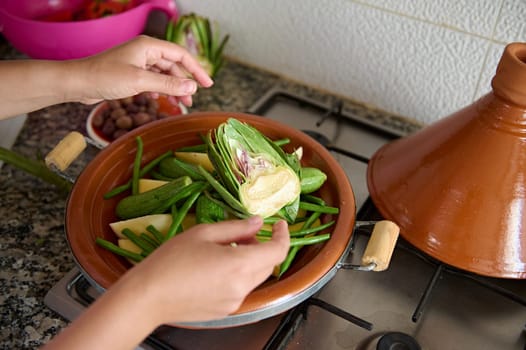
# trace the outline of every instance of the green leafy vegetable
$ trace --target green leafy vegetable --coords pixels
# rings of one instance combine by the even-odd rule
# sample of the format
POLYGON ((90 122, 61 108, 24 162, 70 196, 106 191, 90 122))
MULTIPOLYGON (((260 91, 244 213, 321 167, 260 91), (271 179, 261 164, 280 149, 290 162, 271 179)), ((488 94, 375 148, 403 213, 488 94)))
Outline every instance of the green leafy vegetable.
POLYGON ((215 129, 209 132, 206 139, 209 157, 217 172, 222 184, 233 198, 238 199, 246 213, 267 217, 279 214, 290 222, 293 222, 297 215, 299 207, 299 198, 301 190, 299 174, 300 167, 299 160, 296 156, 289 157, 282 149, 253 127, 234 118, 230 118, 215 129))
POLYGON ((185 47, 193 56, 195 56, 207 73, 212 77, 220 70, 224 62, 222 54, 230 35, 225 36, 220 40, 217 25, 213 27, 207 18, 192 13, 180 17, 176 22, 170 21, 168 24, 165 35, 166 40, 176 43, 181 46, 185 47))
MULTIPOLYGON (((169 179, 168 183, 141 193, 131 194, 119 201, 116 207, 117 217, 124 218, 153 214, 171 214, 171 222, 165 234, 151 224, 146 229, 125 230, 122 234, 128 239, 119 239, 117 246, 100 238, 96 239, 99 245, 134 262, 138 262, 167 240, 195 224, 218 222, 233 218, 245 218, 255 215, 263 216, 266 224, 273 224, 284 217, 288 221, 291 240, 291 247, 285 261, 274 270, 274 277, 281 278, 288 271, 298 252, 305 246, 320 243, 330 239, 330 230, 337 221, 330 217, 339 213, 339 208, 329 206, 314 193, 325 183, 327 177, 320 169, 300 166, 301 147, 288 154, 281 146, 287 144, 289 139, 271 140, 253 127, 234 118, 229 119, 202 137, 203 144, 185 147, 174 152, 169 152, 139 170, 136 156, 135 171, 130 181, 120 187, 131 191, 134 176, 169 179), (192 157, 186 157, 188 152, 192 153, 192 157)), ((272 235, 271 226, 264 226, 255 236, 261 242, 269 241, 272 235)), ((137 154, 143 153, 142 147, 137 147, 137 154)))

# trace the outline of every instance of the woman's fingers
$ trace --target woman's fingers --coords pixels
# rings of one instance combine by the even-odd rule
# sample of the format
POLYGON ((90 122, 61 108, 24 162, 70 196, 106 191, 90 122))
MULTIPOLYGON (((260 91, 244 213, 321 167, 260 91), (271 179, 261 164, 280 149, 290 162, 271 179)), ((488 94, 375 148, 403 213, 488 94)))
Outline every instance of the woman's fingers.
POLYGON ((146 65, 154 65, 158 63, 166 65, 166 61, 180 64, 189 73, 190 73, 199 84, 204 87, 209 87, 213 85, 213 81, 205 71, 197 60, 185 49, 168 41, 144 37, 144 41, 151 40, 157 41, 154 49, 151 49, 147 54, 146 65))
POLYGON ((247 259, 263 262, 263 264, 271 265, 281 263, 285 258, 289 248, 290 242, 290 238, 287 223, 282 220, 273 225, 273 234, 271 240, 263 243, 256 240, 255 236, 261 228, 263 224, 262 218, 258 216, 254 216, 248 219, 225 221, 195 228, 203 239, 216 243, 229 246, 232 242, 238 244, 234 249, 242 250, 242 253, 248 255, 247 259))
POLYGON ((254 216, 245 220, 232 220, 215 223, 206 226, 206 229, 201 231, 203 238, 216 243, 223 244, 229 244, 233 242, 238 242, 253 238, 262 226, 263 222, 262 218, 258 216, 254 216))
POLYGON ((198 85, 195 80, 187 78, 181 78, 166 74, 144 70, 140 70, 139 73, 140 78, 138 84, 141 86, 140 91, 149 91, 178 97, 178 99, 186 105, 190 107, 192 101, 191 96, 197 91, 198 85))
POLYGON ((280 221, 273 225, 273 230, 272 239, 266 242, 253 245, 248 245, 242 246, 239 248, 246 250, 251 257, 252 263, 254 267, 254 277, 256 285, 260 283, 269 276, 275 266, 283 262, 287 255, 290 245, 290 235, 288 230, 288 226, 285 221, 280 221))

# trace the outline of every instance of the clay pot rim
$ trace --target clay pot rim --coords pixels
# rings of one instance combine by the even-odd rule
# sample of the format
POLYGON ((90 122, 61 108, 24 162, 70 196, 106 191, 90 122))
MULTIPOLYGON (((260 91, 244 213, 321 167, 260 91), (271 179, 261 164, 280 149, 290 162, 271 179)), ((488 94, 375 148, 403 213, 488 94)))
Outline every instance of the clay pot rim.
POLYGON ((319 247, 312 259, 278 282, 265 283, 250 294, 235 315, 253 312, 294 297, 303 292, 329 272, 340 259, 350 240, 355 221, 355 200, 351 185, 343 169, 325 148, 305 133, 274 120, 249 114, 230 112, 196 112, 176 118, 169 118, 153 122, 134 130, 110 144, 97 155, 82 171, 74 185, 67 202, 65 227, 68 243, 79 267, 87 276, 89 280, 103 290, 109 288, 130 266, 125 260, 97 246, 94 242, 95 236, 100 234, 107 239, 113 234, 107 225, 111 220, 111 201, 100 203, 100 196, 127 177, 123 173, 130 173, 130 167, 125 171, 118 169, 134 156, 136 142, 135 138, 139 135, 143 138, 146 162, 169 149, 182 146, 174 135, 184 138, 195 134, 211 123, 216 125, 230 117, 234 117, 260 128, 270 131, 276 136, 290 138, 293 146, 301 145, 308 160, 318 162, 324 166, 329 179, 320 192, 328 200, 328 204, 339 206, 340 212, 333 227, 331 239, 319 247), (151 151, 148 145, 158 143, 169 138, 174 139, 174 144, 151 151))

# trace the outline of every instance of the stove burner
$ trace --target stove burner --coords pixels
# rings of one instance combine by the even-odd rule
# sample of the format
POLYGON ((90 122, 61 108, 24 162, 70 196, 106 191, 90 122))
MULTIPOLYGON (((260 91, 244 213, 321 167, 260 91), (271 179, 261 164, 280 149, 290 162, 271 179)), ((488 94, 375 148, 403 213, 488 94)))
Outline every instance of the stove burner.
POLYGON ((376 349, 379 350, 420 350, 421 348, 414 338, 404 333, 398 332, 390 332, 383 335, 378 341, 376 349))
POLYGON ((332 142, 326 136, 316 131, 310 130, 301 130, 305 133, 310 136, 318 142, 324 146, 327 147, 332 142))

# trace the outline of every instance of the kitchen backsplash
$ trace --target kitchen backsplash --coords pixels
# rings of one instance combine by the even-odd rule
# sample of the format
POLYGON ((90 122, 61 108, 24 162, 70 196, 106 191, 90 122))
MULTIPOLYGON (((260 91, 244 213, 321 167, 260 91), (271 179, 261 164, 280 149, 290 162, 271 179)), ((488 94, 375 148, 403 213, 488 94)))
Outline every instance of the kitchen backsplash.
POLYGON ((180 13, 194 12, 208 17, 218 22, 221 33, 232 35, 226 50, 226 55, 239 61, 277 73, 290 79, 352 99, 376 108, 427 124, 448 115, 490 91, 490 82, 503 49, 508 42, 526 41, 526 0, 364 0, 360 1, 346 0, 246 0, 242 1, 226 0, 176 0, 180 13))

